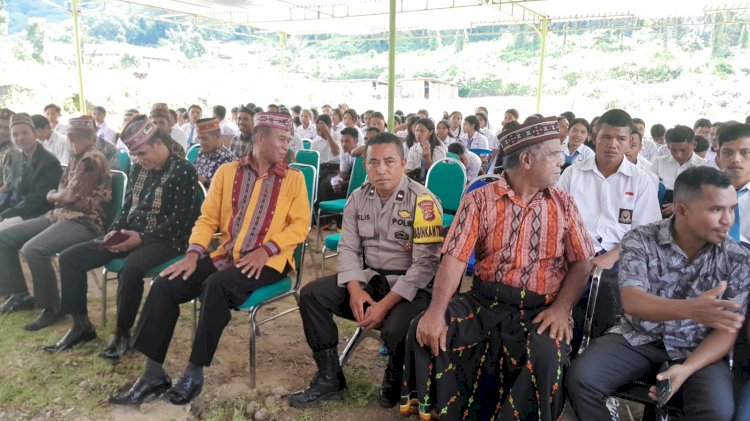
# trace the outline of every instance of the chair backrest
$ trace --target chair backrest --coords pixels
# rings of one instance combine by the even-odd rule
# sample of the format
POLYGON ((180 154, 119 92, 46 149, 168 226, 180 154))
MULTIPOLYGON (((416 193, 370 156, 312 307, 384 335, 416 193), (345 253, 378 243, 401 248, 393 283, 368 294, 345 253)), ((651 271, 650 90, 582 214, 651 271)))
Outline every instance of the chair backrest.
POLYGON ((358 188, 364 183, 367 178, 366 171, 364 165, 364 158, 361 156, 357 156, 354 161, 350 178, 349 185, 346 197, 348 198, 351 193, 358 188))
POLYGON ((129 152, 125 150, 118 150, 118 159, 120 170, 126 174, 129 174, 132 161, 129 152))
POLYGON ((201 148, 200 144, 193 144, 188 150, 186 154, 186 158, 188 162, 193 163, 200 152, 201 148))
MULTIPOLYGON (((589 305, 587 311, 584 329, 584 338, 588 337, 589 340, 602 336, 608 329, 615 325, 618 316, 622 311, 617 271, 611 270, 605 270, 599 275, 596 271, 592 277, 592 283, 589 295, 589 305)), ((589 344, 585 343, 581 345, 581 350, 589 344)))
POLYGON ((658 200, 660 205, 663 204, 664 198, 665 200, 666 191, 666 187, 663 182, 659 182, 658 189, 658 200))
POLYGON ((460 161, 460 159, 459 155, 452 152, 447 152, 446 156, 449 158, 456 159, 454 160, 460 161))
POLYGON ((292 163, 289 167, 301 171, 304 176, 311 210, 311 219, 312 215, 313 204, 317 196, 317 188, 318 184, 317 179, 317 173, 316 169, 312 166, 307 164, 296 163, 292 163))
POLYGON ((481 157, 482 156, 488 156, 492 155, 492 151, 491 149, 477 148, 470 148, 469 151, 470 151, 481 157))
POLYGON ((499 175, 495 174, 485 174, 475 178, 469 182, 465 189, 464 194, 468 193, 479 188, 484 186, 499 179, 499 175))
POLYGON ((320 156, 318 151, 314 150, 307 150, 304 149, 297 151, 294 162, 298 163, 310 165, 314 167, 318 174, 320 170, 320 156))
POLYGON ((202 183, 198 182, 194 200, 194 220, 196 220, 200 217, 201 213, 201 208, 204 201, 207 196, 207 191, 205 187, 204 187, 202 183))
POLYGON ((106 216, 105 227, 109 227, 122 210, 123 204, 127 190, 128 178, 126 174, 122 171, 114 170, 110 170, 111 182, 111 202, 110 207, 106 216))
POLYGON ((310 150, 312 142, 310 139, 306 138, 301 140, 302 141, 303 149, 306 150, 310 150))
POLYGON ((428 172, 425 185, 436 196, 440 199, 443 210, 454 212, 458 209, 463 191, 466 184, 466 169, 462 163, 451 158, 443 158, 433 163, 428 172))
POLYGON ((288 164, 290 164, 294 162, 294 151, 291 147, 290 149, 289 147, 287 156, 288 158, 288 164))

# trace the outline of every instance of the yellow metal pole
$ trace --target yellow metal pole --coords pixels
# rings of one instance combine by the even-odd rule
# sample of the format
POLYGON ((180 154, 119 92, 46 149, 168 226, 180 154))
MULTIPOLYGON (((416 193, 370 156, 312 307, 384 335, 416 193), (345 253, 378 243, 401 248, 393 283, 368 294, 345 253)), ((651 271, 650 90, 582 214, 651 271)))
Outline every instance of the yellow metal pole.
POLYGON ((74 39, 76 51, 76 57, 77 71, 79 86, 79 109, 82 114, 87 114, 88 112, 86 108, 82 71, 82 61, 79 35, 78 12, 78 0, 72 0, 72 11, 73 21, 74 39))
POLYGON ((537 89, 536 108, 536 112, 540 114, 541 101, 543 86, 543 79, 544 63, 546 51, 546 44, 547 40, 549 19, 545 17, 541 20, 541 31, 540 29, 541 45, 540 59, 539 76, 537 89))
POLYGON ((390 0, 389 25, 389 57, 388 80, 388 114, 387 118, 388 124, 388 129, 392 131, 395 127, 394 122, 394 117, 395 111, 394 107, 395 85, 395 65, 396 43, 396 0, 390 0))

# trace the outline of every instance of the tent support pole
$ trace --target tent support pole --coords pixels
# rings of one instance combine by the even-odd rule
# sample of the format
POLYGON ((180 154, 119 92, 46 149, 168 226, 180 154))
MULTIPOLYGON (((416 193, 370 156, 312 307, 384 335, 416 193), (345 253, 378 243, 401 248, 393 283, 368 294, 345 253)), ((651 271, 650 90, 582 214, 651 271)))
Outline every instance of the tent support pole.
POLYGON ((395 66, 396 44, 396 0, 390 0, 389 25, 389 56, 388 79, 388 113, 387 118, 389 131, 393 131, 395 127, 394 120, 394 115, 395 111, 394 107, 395 85, 395 66))

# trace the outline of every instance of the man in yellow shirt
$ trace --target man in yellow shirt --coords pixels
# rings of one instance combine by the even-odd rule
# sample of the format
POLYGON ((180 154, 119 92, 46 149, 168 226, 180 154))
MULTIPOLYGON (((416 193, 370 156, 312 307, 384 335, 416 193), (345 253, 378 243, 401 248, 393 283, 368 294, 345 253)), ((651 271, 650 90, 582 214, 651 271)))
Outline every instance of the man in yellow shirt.
POLYGON ((301 173, 286 166, 291 118, 287 115, 272 113, 259 113, 254 116, 253 151, 244 161, 228 163, 220 167, 214 177, 189 241, 190 245, 185 258, 166 269, 154 282, 143 309, 133 347, 146 355, 145 371, 126 394, 109 398, 111 404, 138 404, 148 397, 166 392, 166 399, 177 405, 188 403, 201 392, 203 382, 203 367, 210 365, 222 331, 231 318, 230 309, 238 307, 257 289, 283 279, 294 265, 293 254, 296 245, 304 241, 309 230, 310 210, 304 177, 301 173), (179 381, 173 387, 162 366, 179 314, 179 305, 200 296, 203 302, 189 364, 179 381), (220 246, 208 256, 207 251, 214 233, 221 230, 220 246))

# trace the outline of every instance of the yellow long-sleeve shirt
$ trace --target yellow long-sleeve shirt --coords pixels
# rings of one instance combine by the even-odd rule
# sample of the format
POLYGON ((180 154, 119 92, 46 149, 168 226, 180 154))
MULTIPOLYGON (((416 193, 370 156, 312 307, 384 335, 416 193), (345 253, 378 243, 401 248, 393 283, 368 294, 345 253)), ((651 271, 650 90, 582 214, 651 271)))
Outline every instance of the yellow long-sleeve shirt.
POLYGON ((260 176, 250 167, 238 162, 231 162, 221 166, 214 175, 207 197, 201 208, 201 214, 192 230, 188 252, 204 253, 217 230, 221 233, 221 245, 210 255, 217 269, 221 270, 237 262, 246 254, 260 247, 267 251, 270 257, 266 266, 282 272, 287 263, 294 268, 293 253, 296 245, 304 241, 308 233, 310 221, 310 207, 304 177, 299 171, 275 164, 267 174, 260 176))

